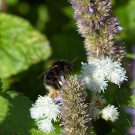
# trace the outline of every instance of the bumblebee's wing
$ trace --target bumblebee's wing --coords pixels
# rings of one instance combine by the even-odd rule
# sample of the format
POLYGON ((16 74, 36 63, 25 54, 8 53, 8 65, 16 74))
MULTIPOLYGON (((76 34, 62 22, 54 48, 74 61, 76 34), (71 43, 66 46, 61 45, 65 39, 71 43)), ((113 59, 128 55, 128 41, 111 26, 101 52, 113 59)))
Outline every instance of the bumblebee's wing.
POLYGON ((37 80, 38 79, 45 75, 56 67, 57 67, 57 65, 53 67, 50 67, 47 71, 43 71, 41 74, 37 76, 37 80))
POLYGON ((59 79, 58 76, 51 74, 50 75, 50 71, 49 73, 45 74, 44 79, 44 83, 45 87, 46 85, 51 87, 57 90, 61 88, 59 87, 61 87, 59 83, 59 79))
POLYGON ((56 89, 60 89, 61 87, 61 82, 62 84, 61 80, 60 75, 61 77, 61 69, 57 66, 53 68, 49 70, 48 70, 44 76, 44 85, 49 85, 56 89))

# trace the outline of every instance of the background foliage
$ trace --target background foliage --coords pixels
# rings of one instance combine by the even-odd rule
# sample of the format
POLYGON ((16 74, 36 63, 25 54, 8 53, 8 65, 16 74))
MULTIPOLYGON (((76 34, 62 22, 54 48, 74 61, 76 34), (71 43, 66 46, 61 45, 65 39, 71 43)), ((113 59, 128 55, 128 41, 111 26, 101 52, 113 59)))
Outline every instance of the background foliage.
MULTIPOLYGON (((66 59, 71 61, 77 57, 79 57, 73 64, 74 73, 79 73, 81 65, 81 61, 85 62, 86 60, 85 51, 83 47, 83 39, 78 35, 75 22, 73 19, 72 14, 73 12, 67 0, 44 0, 40 0, 36 1, 32 0, 0 0, 0 4, 4 7, 0 9, 2 13, 0 15, 0 76, 1 80, 0 95, 0 135, 27 135, 38 135, 43 134, 41 131, 37 130, 34 121, 30 118, 29 109, 31 106, 32 102, 36 100, 38 95, 44 95, 46 91, 43 85, 43 78, 37 79, 38 75, 42 72, 48 68, 53 60, 62 59, 66 59), (2 5, 2 1, 6 2, 2 5)), ((105 96, 109 103, 119 107, 120 115, 119 119, 114 124, 104 121, 100 119, 94 123, 95 131, 98 135, 123 135, 128 132, 128 129, 131 125, 130 118, 125 112, 125 110, 128 105, 133 106, 134 104, 134 97, 130 97, 133 86, 131 71, 133 66, 130 64, 135 57, 132 50, 135 45, 135 0, 113 0, 113 11, 115 15, 117 15, 124 30, 123 30, 118 38, 119 40, 124 42, 127 50, 127 54, 124 65, 126 65, 125 68, 127 68, 129 81, 123 84, 119 90, 117 87, 111 84, 108 90, 105 94, 105 96)), ((50 134, 54 135, 59 132, 58 124, 56 126, 56 131, 50 134)))

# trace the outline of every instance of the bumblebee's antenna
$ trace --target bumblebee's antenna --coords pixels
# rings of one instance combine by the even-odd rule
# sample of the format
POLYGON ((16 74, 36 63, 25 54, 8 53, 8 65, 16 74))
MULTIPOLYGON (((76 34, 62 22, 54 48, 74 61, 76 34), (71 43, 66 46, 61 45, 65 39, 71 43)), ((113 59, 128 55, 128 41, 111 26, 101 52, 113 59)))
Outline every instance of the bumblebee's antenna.
MULTIPOLYGON (((71 61, 71 66, 73 62, 79 58, 80 57, 77 57, 71 61)), ((71 73, 72 75, 72 71, 71 69, 71 73)))
POLYGON ((37 79, 40 79, 46 72, 45 71, 43 72, 39 75, 38 74, 37 79))
POLYGON ((72 63, 80 57, 76 57, 75 59, 70 62, 72 63))

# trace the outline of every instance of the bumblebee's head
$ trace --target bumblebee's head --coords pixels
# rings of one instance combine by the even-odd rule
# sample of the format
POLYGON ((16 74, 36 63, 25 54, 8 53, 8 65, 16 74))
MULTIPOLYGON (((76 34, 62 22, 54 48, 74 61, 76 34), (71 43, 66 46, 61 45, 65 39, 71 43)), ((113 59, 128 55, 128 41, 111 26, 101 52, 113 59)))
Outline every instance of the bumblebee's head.
POLYGON ((72 64, 69 62, 64 60, 61 60, 53 62, 52 66, 57 66, 60 70, 64 72, 69 72, 67 71, 71 72, 72 70, 72 64))
POLYGON ((72 64, 70 62, 66 61, 64 67, 65 71, 68 72, 68 71, 71 72, 72 70, 72 64))

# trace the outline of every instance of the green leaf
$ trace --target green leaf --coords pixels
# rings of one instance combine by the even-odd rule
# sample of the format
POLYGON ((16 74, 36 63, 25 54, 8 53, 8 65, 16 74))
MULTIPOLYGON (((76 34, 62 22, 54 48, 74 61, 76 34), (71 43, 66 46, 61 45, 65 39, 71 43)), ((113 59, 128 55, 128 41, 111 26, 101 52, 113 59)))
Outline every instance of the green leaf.
MULTIPOLYGON (((14 134, 27 135, 25 134, 32 135, 46 135, 46 134, 47 133, 43 133, 40 129, 39 131, 36 125, 36 122, 32 119, 30 115, 30 111, 29 111, 32 105, 32 103, 28 98, 24 96, 20 93, 14 92, 15 91, 10 91, 6 93, 2 93, 0 96, 0 135, 10 135, 14 134)), ((54 126, 55 130, 48 134, 47 135, 56 135, 56 134, 60 133, 60 126, 57 125, 59 124, 55 124, 54 126)))
POLYGON ((2 83, 0 78, 0 93, 2 90, 2 83))
POLYGON ((131 40, 134 44, 135 27, 135 13, 134 15, 135 11, 135 1, 133 0, 129 1, 128 0, 127 4, 119 6, 115 9, 115 12, 118 17, 120 21, 121 26, 124 28, 122 32, 121 33, 121 38, 124 39, 129 40, 131 43, 131 40))
POLYGON ((7 93, 2 93, 0 97, 0 135, 10 135, 17 134, 19 135, 28 134, 28 131, 33 127, 34 123, 35 122, 31 119, 29 110, 31 106, 32 102, 26 97, 21 94, 16 92, 11 91, 7 93))
POLYGON ((44 133, 40 130, 34 128, 30 130, 29 134, 32 135, 46 135, 48 134, 44 133))
POLYGON ((16 16, 15 16, 2 13, 0 15, 0 61, 0 77, 3 78, 10 77, 10 76, 27 69, 33 64, 37 63, 43 60, 45 60, 49 57, 51 53, 51 49, 50 48, 49 43, 45 36, 44 36, 37 31, 25 20, 16 16))
POLYGON ((131 59, 135 59, 135 54, 127 53, 126 57, 131 59))
POLYGON ((133 95, 130 97, 129 106, 135 108, 135 95, 133 95))
POLYGON ((135 13, 134 15, 135 11, 135 1, 131 1, 128 3, 127 10, 128 16, 129 18, 130 28, 134 28, 135 30, 135 13))
POLYGON ((48 135, 54 135, 62 133, 60 132, 61 128, 58 124, 54 124, 54 131, 50 132, 48 135))

